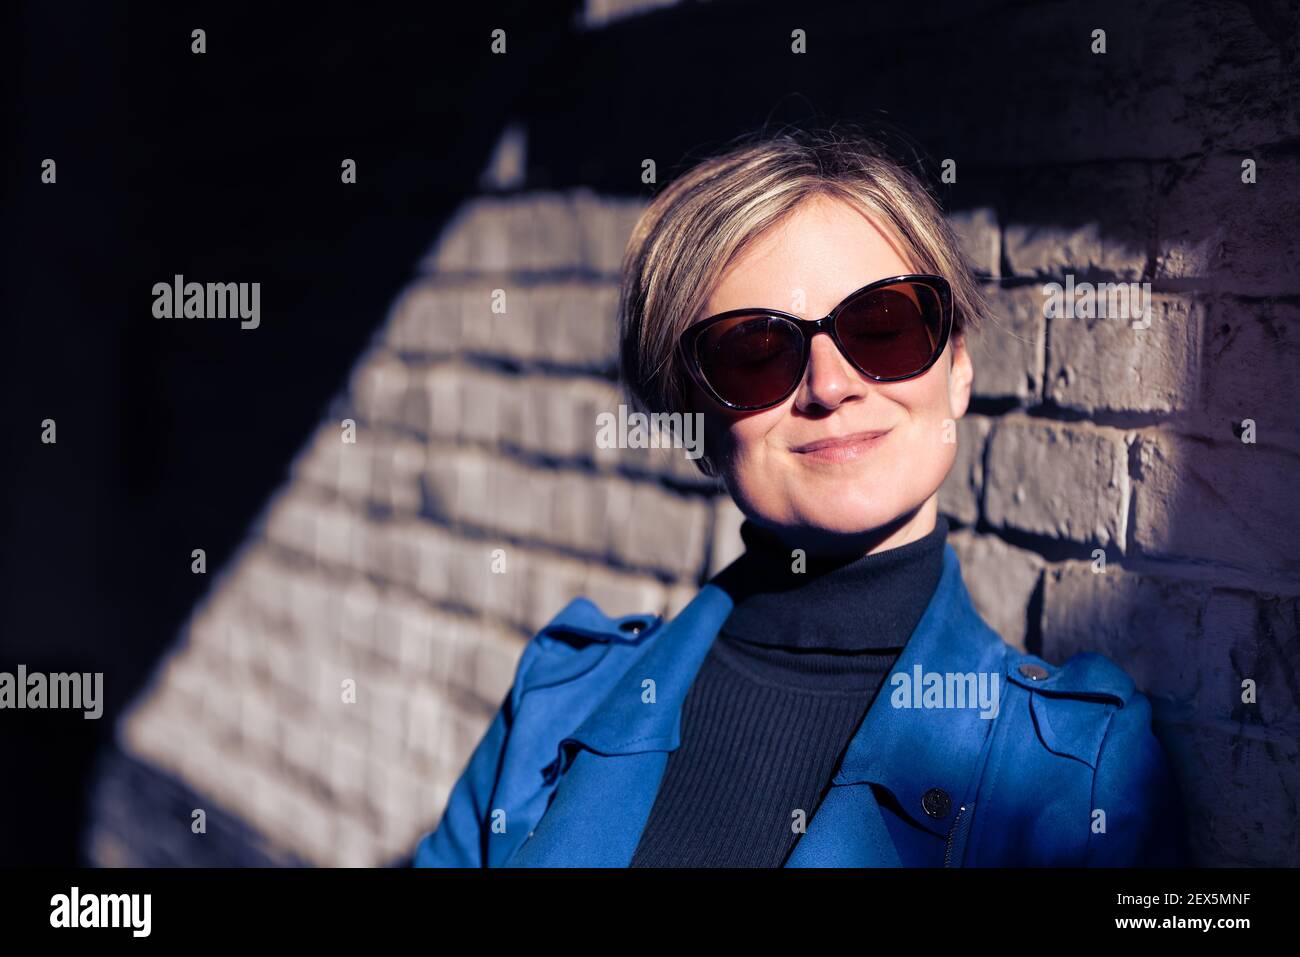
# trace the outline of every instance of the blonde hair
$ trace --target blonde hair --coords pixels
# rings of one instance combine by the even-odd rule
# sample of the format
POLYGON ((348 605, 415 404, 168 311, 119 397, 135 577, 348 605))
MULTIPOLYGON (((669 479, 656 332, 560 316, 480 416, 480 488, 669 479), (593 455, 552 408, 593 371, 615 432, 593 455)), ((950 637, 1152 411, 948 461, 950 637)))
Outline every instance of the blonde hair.
MULTIPOLYGON (((619 305, 620 372, 623 386, 633 405, 648 413, 689 412, 689 376, 675 348, 681 332, 692 324, 728 265, 761 234, 791 214, 803 201, 818 195, 842 199, 863 212, 893 239, 918 272, 934 273, 947 278, 953 290, 954 337, 979 326, 988 308, 981 290, 938 203, 920 179, 891 156, 882 142, 853 126, 842 124, 829 128, 750 134, 732 143, 726 151, 697 163, 668 184, 649 204, 634 227, 623 256, 619 305)), ((716 467, 707 454, 694 461, 706 475, 717 476, 716 467)))

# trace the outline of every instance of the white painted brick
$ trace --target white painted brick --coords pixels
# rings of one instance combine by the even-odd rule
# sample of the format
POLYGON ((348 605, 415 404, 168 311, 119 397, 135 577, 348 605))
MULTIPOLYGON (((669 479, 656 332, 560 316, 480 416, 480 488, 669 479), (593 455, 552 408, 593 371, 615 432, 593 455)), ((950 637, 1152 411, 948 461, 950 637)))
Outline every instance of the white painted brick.
POLYGON ((222 754, 214 739, 214 730, 209 728, 200 728, 188 737, 185 747, 179 756, 179 769, 182 779, 201 791, 205 790, 208 782, 214 777, 220 774, 224 764, 222 754))
POLYGON ((586 188, 574 190, 572 199, 578 224, 585 266, 594 272, 614 277, 619 275, 624 251, 637 221, 647 205, 645 200, 638 198, 617 198, 601 196, 586 188))
POLYGON ((386 659, 404 674, 419 675, 426 673, 429 665, 429 649, 432 638, 432 620, 427 610, 419 605, 391 595, 380 605, 376 639, 377 648, 386 659))
POLYGON ((1125 436, 1116 430, 1062 424, 1009 416, 995 424, 989 443, 983 514, 992 525, 1066 540, 1125 548, 1127 515, 1130 494, 1125 436))
POLYGON ((369 748, 353 734, 334 734, 325 742, 323 767, 325 781, 338 802, 344 806, 358 806, 365 800, 366 772, 369 748))
POLYGON ((270 541, 306 556, 315 556, 317 547, 317 514, 313 505, 301 498, 291 489, 277 494, 268 510, 266 520, 266 535, 270 541))
POLYGON ((342 589, 339 604, 338 633, 343 642, 367 653, 374 648, 379 599, 377 591, 371 584, 362 580, 354 580, 342 589))
POLYGON ((336 830, 336 817, 330 808, 303 792, 295 792, 292 796, 288 807, 284 809, 285 819, 285 831, 291 838, 291 846, 308 860, 319 864, 329 859, 333 853, 336 830))
POLYGON ((974 271, 981 276, 997 277, 1000 272, 1001 248, 1001 237, 995 209, 988 207, 981 207, 976 209, 954 212, 947 217, 957 236, 963 254, 974 271))
POLYGON ((536 192, 525 197, 478 197, 462 205, 421 266, 428 271, 475 273, 543 272, 575 268, 582 265, 580 233, 574 207, 567 196, 536 192))
POLYGON ((516 636, 502 629, 484 628, 475 647, 474 668, 475 694, 488 703, 500 701, 512 685, 519 659, 525 644, 516 636))
POLYGON ((278 716, 277 729, 280 755, 287 765, 298 773, 314 777, 323 776, 321 767, 325 754, 322 725, 318 720, 304 716, 291 717, 282 714, 278 716))
POLYGON ((407 723, 404 740, 408 748, 428 759, 430 763, 436 762, 447 746, 447 704, 429 688, 421 687, 412 695, 407 712, 407 723))
POLYGON ((1067 272, 1086 273, 1091 270, 1098 270, 1122 278, 1133 280, 1141 278, 1146 262, 1146 248, 1138 241, 1114 237, 1094 221, 1075 228, 1065 228, 1015 223, 1008 224, 1003 231, 1004 250, 1013 275, 1062 276, 1067 272))
POLYGON ((430 668, 429 673, 435 683, 440 687, 451 685, 455 663, 457 659, 457 646, 452 630, 446 623, 447 616, 439 616, 435 621, 429 649, 430 668))
POLYGON ((585 593, 590 570, 585 564, 562 557, 533 554, 524 559, 521 582, 517 586, 522 597, 518 615, 512 618, 528 632, 535 633, 573 598, 585 593))
POLYGON ((1039 582, 1044 564, 1042 558, 1035 553, 1009 545, 992 535, 976 535, 967 529, 950 534, 949 540, 961 562, 962 576, 977 611, 985 621, 1009 643, 1024 651, 1030 599, 1039 582))
POLYGON ((274 753, 277 747, 277 710, 274 706, 267 687, 259 686, 250 686, 241 689, 239 726, 241 737, 246 746, 250 744, 255 745, 259 751, 274 753))
POLYGON ((1045 324, 1041 286, 1000 288, 991 287, 986 290, 991 314, 981 328, 968 332, 967 343, 974 374, 972 392, 975 397, 1000 399, 1012 398, 1031 405, 1040 395, 1043 388, 1045 344, 1045 324))
POLYGON ((1139 478, 1135 487, 1134 536, 1138 548, 1146 554, 1214 561, 1295 577, 1300 570, 1296 547, 1295 462, 1293 455, 1242 442, 1215 444, 1158 431, 1148 431, 1139 440, 1139 478))
POLYGON ((1176 706, 1176 710, 1205 719, 1239 722, 1276 728, 1296 727, 1300 717, 1300 704, 1292 690, 1293 676, 1300 665, 1300 644, 1282 638, 1293 633, 1300 599, 1219 586, 1215 574, 1199 579, 1172 579, 1151 571, 1137 572, 1111 564, 1095 574, 1093 563, 1071 563, 1047 575, 1044 599, 1044 644, 1058 658, 1093 649, 1124 665, 1141 689, 1176 706), (1257 701, 1249 705, 1242 702, 1243 680, 1254 681, 1257 701))
POLYGON ((372 466, 370 500, 379 505, 400 513, 412 514, 418 511, 421 505, 422 494, 420 482, 426 459, 426 449, 423 444, 401 437, 395 437, 390 444, 375 450, 372 466))
POLYGON ((435 438, 452 439, 460 434, 462 418, 462 378, 465 374, 463 368, 451 361, 412 369, 407 378, 408 387, 401 408, 401 424, 407 428, 435 438))
POLYGON ((381 853, 386 859, 404 851, 409 853, 423 816, 421 805, 422 786, 420 780, 399 762, 375 761, 370 766, 370 788, 372 805, 377 811, 385 838, 381 844, 381 853))
MULTIPOLYGON (((275 624, 283 623, 289 616, 287 581, 291 571, 270 556, 261 544, 244 559, 242 570, 244 577, 244 589, 250 601, 264 619, 275 624)), ((311 555, 314 545, 303 553, 311 555)))
POLYGON ((1206 435, 1227 439, 1245 418, 1254 420, 1258 442, 1300 452, 1300 419, 1293 393, 1295 370, 1300 367, 1300 305, 1289 302, 1222 297, 1208 301, 1203 326, 1205 383, 1203 417, 1198 425, 1206 435))
POLYGON ((536 537, 551 541, 556 533, 549 523, 553 511, 553 497, 559 487, 554 473, 548 470, 528 468, 503 457, 486 466, 487 494, 483 500, 474 500, 483 510, 473 514, 473 521, 482 527, 518 537, 536 537))
POLYGON ((336 439, 339 443, 339 468, 337 492, 355 504, 363 503, 371 485, 372 460, 377 445, 385 442, 384 434, 358 424, 355 433, 356 442, 343 442, 343 428, 337 428, 336 439))
POLYGON ((323 489, 338 488, 341 465, 340 458, 343 446, 340 440, 340 432, 336 423, 327 420, 318 426, 301 452, 295 457, 292 467, 293 475, 323 489))
POLYGON ((939 509, 964 525, 973 525, 978 521, 983 482, 983 462, 986 439, 991 428, 991 420, 982 416, 968 414, 956 422, 957 449, 954 463, 939 491, 939 509))
POLYGON ((549 502, 538 502, 538 507, 548 503, 551 511, 546 520, 542 540, 596 556, 604 555, 609 543, 609 497, 618 495, 623 485, 621 479, 595 479, 568 473, 568 479, 553 486, 549 502))
POLYGON ((1188 410, 1196 405, 1199 377, 1203 309, 1199 303, 1179 297, 1152 296, 1148 328, 1132 328, 1132 320, 1142 324, 1149 319, 1104 318, 1100 319, 1054 318, 1050 320, 1052 355, 1046 386, 1047 396, 1060 406, 1090 413, 1109 411, 1175 412, 1188 410))
POLYGON ((700 588, 693 583, 682 583, 671 587, 668 591, 665 605, 661 613, 670 619, 674 618, 699 594, 700 588))
POLYGON ((1183 166, 1160 204, 1155 278, 1208 280, 1211 288, 1255 297, 1294 296, 1300 289, 1294 269, 1278 268, 1278 264, 1300 261, 1300 240, 1294 225, 1300 218, 1300 200, 1293 184, 1300 179, 1300 161, 1279 151, 1260 163, 1256 184, 1242 184, 1242 161, 1250 154, 1221 148, 1183 166))
POLYGON ((377 837, 362 821, 342 815, 337 819, 332 857, 328 866, 349 868, 362 867, 373 867, 381 864, 377 837))
POLYGON ((395 760, 400 759, 407 727, 406 707, 409 695, 409 685, 400 679, 371 676, 366 679, 365 692, 370 698, 367 715, 371 731, 370 737, 372 752, 382 754, 388 759, 395 760))
POLYGON ((385 339, 390 347, 405 353, 433 356, 454 356, 462 349, 461 336, 463 290, 456 286, 422 281, 405 289, 392 308, 384 330, 385 339))
POLYGON ((344 568, 351 564, 353 557, 353 537, 355 528, 359 521, 354 512, 345 507, 330 505, 320 505, 316 513, 317 533, 315 559, 324 564, 344 568))
POLYGON ((675 575, 697 575, 703 565, 706 538, 711 528, 711 505, 707 500, 682 496, 646 483, 632 485, 632 499, 630 510, 616 528, 614 544, 619 558, 630 565, 663 569, 675 575))
MULTIPOLYGON (((591 566, 588 571, 586 583, 581 592, 589 598, 606 614, 612 617, 634 614, 653 614, 666 605, 667 595, 665 586, 653 578, 609 571, 599 566, 591 566)), ((562 607, 563 603, 550 611, 552 616, 562 607)))
POLYGON ((407 389, 407 370, 405 365, 391 353, 374 349, 363 356, 351 374, 350 387, 357 410, 366 422, 388 426, 399 425, 402 420, 401 412, 407 389))
POLYGON ((461 543, 451 568, 453 586, 458 602, 498 618, 510 621, 520 620, 526 603, 527 565, 533 560, 529 551, 507 543, 477 542, 466 541, 461 543), (495 568, 504 568, 504 572, 496 572, 495 568))
POLYGON ((1044 652, 1062 660, 1081 651, 1099 651, 1121 664, 1143 691, 1178 701, 1191 702, 1197 690, 1200 659, 1198 648, 1205 597, 1200 586, 1137 575, 1115 565, 1101 566, 1093 562, 1073 562, 1047 572, 1044 585, 1044 652), (1170 656, 1171 648, 1182 648, 1184 653, 1170 656))

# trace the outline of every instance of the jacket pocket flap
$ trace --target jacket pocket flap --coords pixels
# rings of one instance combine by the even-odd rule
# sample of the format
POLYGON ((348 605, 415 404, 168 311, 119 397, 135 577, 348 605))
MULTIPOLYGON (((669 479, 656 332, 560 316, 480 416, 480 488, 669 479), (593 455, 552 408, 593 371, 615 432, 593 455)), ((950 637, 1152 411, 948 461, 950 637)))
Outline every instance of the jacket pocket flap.
POLYGON ((1114 705, 1065 697, 1055 697, 1032 691, 1030 695, 1031 710, 1039 737, 1050 751, 1075 758, 1095 769, 1102 742, 1106 733, 1111 713, 1115 710, 1114 705))

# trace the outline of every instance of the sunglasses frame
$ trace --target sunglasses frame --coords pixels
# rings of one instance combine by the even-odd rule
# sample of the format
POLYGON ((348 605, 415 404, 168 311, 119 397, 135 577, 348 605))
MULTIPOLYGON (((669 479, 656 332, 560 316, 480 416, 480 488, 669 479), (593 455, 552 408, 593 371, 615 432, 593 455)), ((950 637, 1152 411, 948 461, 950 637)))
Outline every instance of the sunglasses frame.
POLYGON ((931 274, 904 274, 874 281, 850 293, 825 316, 816 320, 809 320, 778 310, 759 307, 747 307, 730 310, 700 320, 683 330, 678 340, 679 351, 691 376, 706 394, 724 407, 737 411, 757 411, 772 408, 785 401, 798 387, 807 372, 813 335, 826 331, 840 352, 861 375, 875 382, 890 382, 903 381, 920 376, 930 369, 943 353, 950 337, 953 325, 953 305, 951 285, 945 278, 931 274), (900 282, 927 286, 939 295, 942 310, 940 331, 936 346, 931 356, 920 369, 902 376, 884 377, 867 372, 846 351, 835 328, 836 319, 847 306, 866 294, 900 282), (757 405, 739 405, 722 398, 706 379, 699 365, 697 353, 698 342, 703 332, 717 323, 742 315, 782 319, 794 323, 802 338, 802 353, 799 371, 789 389, 774 401, 757 405))

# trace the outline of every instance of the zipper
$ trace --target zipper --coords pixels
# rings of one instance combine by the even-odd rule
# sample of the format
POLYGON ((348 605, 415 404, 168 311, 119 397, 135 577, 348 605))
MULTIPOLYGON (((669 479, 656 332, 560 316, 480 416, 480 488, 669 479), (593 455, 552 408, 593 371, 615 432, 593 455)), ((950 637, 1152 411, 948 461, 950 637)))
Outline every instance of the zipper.
POLYGON ((957 816, 947 838, 944 860, 944 867, 954 866, 952 859, 952 851, 960 837, 962 849, 964 853, 965 835, 969 828, 971 816, 968 812, 974 806, 962 805, 959 809, 957 816))

